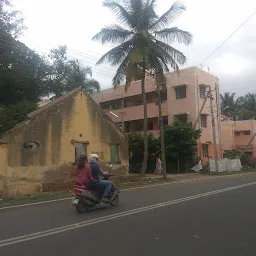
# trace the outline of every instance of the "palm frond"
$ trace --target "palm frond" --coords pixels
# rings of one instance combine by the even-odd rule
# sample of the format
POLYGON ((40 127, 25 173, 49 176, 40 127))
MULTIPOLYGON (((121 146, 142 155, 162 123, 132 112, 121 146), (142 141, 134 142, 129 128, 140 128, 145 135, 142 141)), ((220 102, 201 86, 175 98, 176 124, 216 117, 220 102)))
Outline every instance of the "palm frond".
POLYGON ((132 21, 132 29, 136 31, 138 31, 141 26, 141 24, 145 19, 145 17, 143 15, 144 9, 142 0, 130 0, 126 1, 129 2, 128 8, 132 21))
POLYGON ((192 41, 193 36, 192 35, 190 32, 186 31, 184 31, 176 27, 171 27, 173 28, 166 28, 160 31, 156 31, 155 33, 155 37, 158 39, 171 44, 174 43, 182 43, 186 45, 190 44, 192 41))
POLYGON ((130 60, 131 58, 129 54, 122 62, 118 69, 117 70, 112 82, 115 89, 117 85, 119 85, 125 81, 125 91, 127 90, 133 80, 140 80, 142 77, 142 72, 143 74, 141 67, 136 63, 130 60))
POLYGON ((155 11, 155 6, 156 0, 148 0, 146 6, 145 11, 146 9, 150 10, 147 12, 151 14, 150 15, 148 18, 150 24, 152 24, 158 17, 155 11))
POLYGON ((126 57, 122 62, 118 68, 115 75, 112 80, 112 83, 114 87, 115 88, 123 82, 125 77, 126 77, 127 69, 129 61, 128 62, 128 57, 126 57))
POLYGON ((246 110, 252 111, 256 112, 256 94, 252 93, 248 93, 244 96, 244 100, 243 105, 246 110))
POLYGON ((111 25, 104 28, 92 38, 92 40, 99 41, 103 44, 108 43, 116 44, 117 43, 122 43, 131 38, 131 37, 134 33, 125 29, 120 26, 116 24, 112 25, 111 25))
POLYGON ((151 25, 153 23, 158 19, 158 17, 155 11, 155 7, 154 5, 156 1, 154 0, 148 0, 144 5, 143 10, 140 17, 139 16, 139 20, 138 24, 137 29, 143 29, 147 28, 148 29, 151 25))
POLYGON ((156 84, 159 89, 163 89, 166 88, 166 78, 164 72, 164 67, 165 67, 164 63, 162 63, 160 59, 156 59, 155 62, 156 63, 155 66, 156 67, 155 70, 155 78, 156 84))
POLYGON ((129 27, 133 27, 133 21, 130 14, 127 11, 124 7, 117 2, 116 1, 108 0, 104 0, 103 2, 103 6, 109 8, 115 15, 119 21, 123 24, 124 24, 129 27))
POLYGON ((131 39, 116 47, 115 47, 103 55, 96 64, 97 65, 101 64, 105 62, 108 62, 113 66, 117 65, 122 62, 124 58, 125 58, 132 47, 133 46, 133 42, 132 39, 131 39))
POLYGON ((161 16, 158 20, 153 23, 150 27, 151 30, 156 30, 161 29, 167 27, 167 26, 178 18, 182 12, 186 10, 185 6, 181 3, 178 1, 176 1, 170 8, 170 9, 161 16))
POLYGON ((169 59, 171 59, 171 55, 170 57, 167 52, 157 49, 151 49, 151 53, 146 57, 147 63, 147 69, 150 70, 155 70, 161 67, 161 69, 165 71, 165 72, 169 72, 169 69, 168 64, 167 64, 169 59))
POLYGON ((143 6, 143 1, 141 0, 130 0, 130 4, 131 8, 133 11, 133 12, 137 12, 141 10, 142 10, 143 6))
POLYGON ((173 47, 163 42, 156 40, 155 46, 159 47, 159 51, 163 53, 169 58, 168 62, 174 70, 178 70, 177 66, 178 64, 183 65, 184 65, 186 61, 186 57, 184 54, 173 47), (168 53, 168 55, 165 54, 168 53))

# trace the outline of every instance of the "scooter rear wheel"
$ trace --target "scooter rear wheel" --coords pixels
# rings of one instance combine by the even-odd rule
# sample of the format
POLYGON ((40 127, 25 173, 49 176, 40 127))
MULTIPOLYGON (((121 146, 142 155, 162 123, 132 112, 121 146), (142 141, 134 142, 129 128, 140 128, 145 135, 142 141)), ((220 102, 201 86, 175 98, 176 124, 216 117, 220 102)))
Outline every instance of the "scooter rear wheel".
POLYGON ((89 209, 89 207, 85 204, 84 203, 82 200, 79 200, 78 204, 76 205, 76 209, 79 214, 86 213, 89 209))

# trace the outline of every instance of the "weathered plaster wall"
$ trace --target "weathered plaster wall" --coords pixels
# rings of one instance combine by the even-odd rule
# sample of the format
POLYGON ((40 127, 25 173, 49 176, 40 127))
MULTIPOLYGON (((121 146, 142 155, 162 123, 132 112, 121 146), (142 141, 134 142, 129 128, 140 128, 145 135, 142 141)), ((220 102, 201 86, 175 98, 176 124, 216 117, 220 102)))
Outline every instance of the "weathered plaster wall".
POLYGON ((6 193, 6 182, 7 176, 8 158, 8 148, 7 144, 3 143, 0 140, 0 196, 6 193))
POLYGON ((32 114, 30 120, 22 123, 4 134, 4 138, 8 144, 8 164, 7 173, 9 194, 26 193, 30 193, 34 191, 43 191, 51 189, 55 187, 64 188, 66 183, 70 184, 70 180, 74 177, 75 169, 73 164, 75 160, 75 148, 72 141, 83 142, 88 142, 87 151, 87 155, 97 152, 102 159, 102 170, 107 169, 106 165, 110 159, 110 144, 120 144, 120 156, 121 164, 114 168, 117 172, 123 174, 128 172, 128 145, 123 134, 119 131, 109 118, 104 115, 97 104, 90 98, 79 90, 76 94, 53 106, 40 113, 32 114), (38 143, 39 147, 33 150, 26 150, 23 145, 28 141, 33 141, 38 143))

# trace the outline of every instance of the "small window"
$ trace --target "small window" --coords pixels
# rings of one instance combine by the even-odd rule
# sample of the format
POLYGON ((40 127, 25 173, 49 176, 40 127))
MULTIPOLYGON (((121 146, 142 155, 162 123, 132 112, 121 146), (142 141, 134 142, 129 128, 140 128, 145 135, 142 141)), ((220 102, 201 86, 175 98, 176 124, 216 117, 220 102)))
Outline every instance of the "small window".
POLYGON ((182 85, 184 86, 179 86, 175 88, 176 95, 176 99, 181 99, 186 98, 186 85, 182 85))
POLYGON ((208 144, 202 144, 202 149, 203 157, 208 157, 208 144))
POLYGON ((148 119, 148 130, 153 130, 153 125, 154 127, 153 120, 153 119, 148 119))
POLYGON ((73 143, 75 147, 75 162, 77 162, 81 154, 83 154, 87 155, 87 144, 85 143, 84 143, 77 142, 73 143))
POLYGON ((187 122, 188 120, 188 115, 177 115, 176 114, 175 119, 183 122, 187 122))
POLYGON ((120 162, 119 155, 119 145, 115 144, 111 145, 110 146, 110 163, 113 164, 118 164, 120 162))
POLYGON ((204 86, 200 86, 200 98, 205 99, 206 95, 206 87, 204 86))
POLYGON ((235 136, 240 136, 240 132, 235 132, 235 136))
POLYGON ((201 127, 206 128, 207 128, 207 116, 205 115, 201 115, 201 127))
POLYGON ((163 117, 163 125, 166 126, 168 125, 168 117, 163 117))
POLYGON ((249 130, 245 131, 244 130, 244 135, 250 135, 251 133, 251 131, 249 130))

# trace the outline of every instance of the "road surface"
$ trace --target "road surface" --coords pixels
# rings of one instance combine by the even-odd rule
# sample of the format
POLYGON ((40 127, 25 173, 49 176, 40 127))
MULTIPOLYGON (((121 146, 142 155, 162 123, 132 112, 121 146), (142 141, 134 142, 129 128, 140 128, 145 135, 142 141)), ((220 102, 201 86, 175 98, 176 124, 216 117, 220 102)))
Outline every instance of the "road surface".
POLYGON ((204 180, 162 185, 132 190, 124 191, 120 194, 120 205, 115 208, 110 207, 83 215, 79 215, 71 206, 70 200, 61 201, 17 208, 0 209, 0 256, 14 255, 60 256, 80 256, 84 255, 103 256, 129 256, 144 255, 151 256, 155 255, 194 256, 225 256, 229 255, 236 256, 256 255, 256 223, 255 219, 256 213, 256 173, 236 176, 221 177, 204 180))

